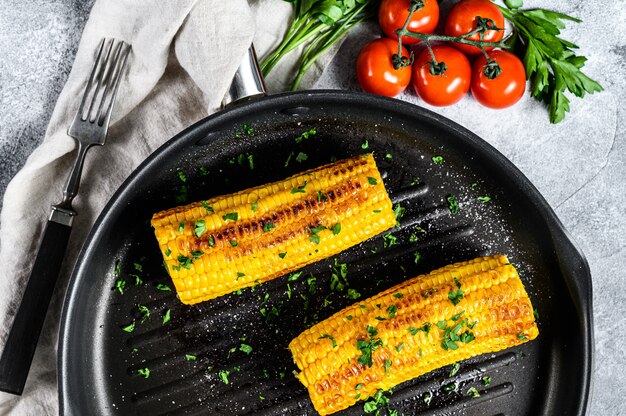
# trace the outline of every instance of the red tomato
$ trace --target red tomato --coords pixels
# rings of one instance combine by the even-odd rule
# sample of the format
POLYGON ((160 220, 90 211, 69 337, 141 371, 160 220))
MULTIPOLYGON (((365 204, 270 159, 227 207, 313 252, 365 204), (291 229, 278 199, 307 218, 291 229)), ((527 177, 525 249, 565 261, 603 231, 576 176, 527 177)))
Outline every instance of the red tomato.
MULTIPOLYGON (((410 82, 411 74, 411 67, 403 67, 396 70, 393 65, 392 56, 398 52, 398 42, 388 38, 382 38, 373 41, 365 45, 361 50, 356 60, 356 69, 358 81, 363 91, 376 94, 390 97, 394 97, 404 91, 410 82)), ((409 57, 408 51, 403 46, 403 56, 409 57)))
POLYGON ((428 50, 425 50, 418 56, 413 65, 413 85, 419 97, 427 103, 436 106, 446 106, 451 105, 459 101, 466 95, 470 88, 471 70, 471 66, 467 58, 463 53, 451 46, 443 45, 439 45, 431 47, 437 62, 445 64, 446 69, 441 74, 437 74, 437 67, 433 68, 431 64, 431 56, 428 50))
MULTIPOLYGON (((504 27, 504 19, 503 15, 496 5, 488 0, 462 0, 451 9, 447 17, 445 25, 445 34, 449 36, 460 36, 470 32, 477 28, 478 15, 485 19, 491 19, 499 29, 504 27)), ((484 32, 484 41, 491 42, 498 42, 504 37, 504 30, 488 30, 484 32)), ((466 54, 473 55, 481 53, 479 47, 457 43, 453 44, 466 54)), ((479 41, 481 36, 477 33, 468 38, 470 40, 479 41)), ((491 50, 493 47, 485 47, 486 50, 491 50)))
MULTIPOLYGON (((411 5, 411 0, 382 0, 378 13, 379 24, 386 36, 397 40, 397 35, 392 32, 402 28, 409 14, 408 10, 411 5)), ((432 33, 437 26, 439 18, 439 7, 436 0, 423 0, 424 7, 414 12, 407 28, 412 31, 423 33, 432 33)), ((420 41, 415 38, 404 36, 403 43, 408 44, 413 44, 420 41)))
POLYGON ((525 91, 526 85, 526 76, 524 67, 520 59, 513 54, 502 50, 494 50, 489 53, 490 59, 498 64, 501 70, 500 74, 491 79, 484 73, 487 67, 487 59, 483 56, 478 57, 474 63, 472 69, 471 90, 475 99, 483 105, 487 107, 496 109, 505 108, 511 106, 521 99, 525 91))

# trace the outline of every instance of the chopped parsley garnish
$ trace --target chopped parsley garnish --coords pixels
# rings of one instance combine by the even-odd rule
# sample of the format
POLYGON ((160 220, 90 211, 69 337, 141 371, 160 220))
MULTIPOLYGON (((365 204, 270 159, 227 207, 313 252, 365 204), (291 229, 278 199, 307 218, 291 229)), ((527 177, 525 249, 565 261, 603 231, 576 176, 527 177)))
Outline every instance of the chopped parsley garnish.
POLYGON ((252 170, 254 170, 254 158, 252 154, 248 154, 247 157, 249 168, 252 170))
POLYGON ((122 330, 126 332, 130 333, 134 331, 136 324, 134 320, 131 324, 121 327, 122 330))
POLYGON ((285 169, 287 167, 292 157, 295 154, 292 150, 288 156, 288 157, 284 165, 285 169))
POLYGON ((265 222, 263 226, 263 231, 267 233, 268 232, 273 228, 276 228, 276 226, 270 222, 265 222))
POLYGON ((241 351, 247 354, 248 356, 253 350, 253 349, 250 345, 242 343, 241 342, 239 349, 241 351))
POLYGON ((139 272, 140 272, 144 271, 142 270, 143 266, 139 263, 135 263, 137 262, 133 263, 134 269, 139 272))
POLYGON ((346 318, 349 322, 350 321, 353 319, 353 316, 351 315, 347 315, 346 318))
POLYGON ((332 270, 330 282, 330 286, 331 290, 336 291, 343 291, 348 284, 347 278, 348 268, 346 263, 339 263, 337 259, 335 259, 335 262, 331 270, 332 270))
POLYGON ((431 159, 434 164, 439 165, 443 164, 444 160, 443 156, 437 155, 435 157, 434 155, 431 159))
POLYGON ((307 181, 305 181, 303 185, 298 187, 294 188, 291 189, 291 194, 302 193, 306 193, 305 189, 307 185, 307 181))
POLYGON ((255 201, 253 204, 252 202, 251 209, 253 212, 257 211, 258 207, 258 201, 255 201))
POLYGON ((480 393, 478 391, 475 387, 470 387, 467 392, 467 395, 471 397, 477 398, 480 397, 480 393))
POLYGON ((197 250, 198 251, 193 251, 191 254, 193 258, 194 261, 198 260, 204 253, 203 251, 197 250))
POLYGON ((179 234, 182 234, 184 230, 185 224, 184 220, 183 222, 182 220, 179 224, 179 230, 178 228, 179 234))
POLYGON ((197 361, 197 356, 190 354, 186 354, 185 357, 186 360, 189 361, 197 361))
POLYGON ((484 386, 489 386, 491 384, 492 380, 492 378, 488 376, 483 376, 481 380, 484 386))
POLYGON ((399 344, 395 347, 395 348, 398 353, 400 353, 402 350, 404 344, 403 342, 399 344))
POLYGON ((399 204, 396 204, 393 208, 396 220, 396 225, 399 225, 400 221, 404 216, 406 212, 406 209, 399 204))
POLYGON ((376 349, 383 346, 383 342, 378 336, 378 331, 373 327, 368 324, 366 330, 369 336, 369 340, 365 340, 357 339, 356 344, 357 349, 363 354, 356 360, 364 366, 370 367, 373 365, 372 354, 376 349))
POLYGON ((388 371, 389 369, 392 365, 392 361, 387 359, 386 359, 384 363, 385 373, 388 377, 388 371))
POLYGON ((206 201, 202 201, 201 203, 202 205, 208 213, 214 213, 214 209, 210 206, 208 204, 206 201))
POLYGON ((411 180, 410 185, 413 186, 418 184, 420 179, 418 178, 420 177, 413 177, 411 180))
POLYGON ((316 130, 317 129, 313 128, 308 131, 304 132, 299 136, 295 138, 295 142, 297 143, 301 143, 304 139, 308 139, 310 136, 315 135, 316 135, 316 130))
POLYGON ((456 384, 457 383, 450 383, 450 384, 443 386, 442 389, 443 391, 448 392, 456 391, 458 387, 456 384))
POLYGON ((300 163, 305 161, 308 160, 308 156, 307 154, 303 152, 299 152, 295 159, 298 163, 299 161, 300 163))
POLYGON ((521 332, 523 333, 519 333, 517 336, 518 339, 524 341, 528 339, 525 333, 521 332))
POLYGON ((456 344, 459 342, 468 343, 475 340, 475 336, 469 329, 461 334, 462 327, 467 325, 468 319, 466 318, 451 327, 447 326, 447 321, 441 321, 436 323, 437 327, 444 331, 441 346, 444 350, 456 350, 460 347, 456 344))
POLYGON ((369 184, 374 186, 378 184, 378 183, 377 179, 372 177, 368 177, 367 179, 369 184))
POLYGON ((213 236, 209 236, 207 239, 207 244, 208 242, 209 247, 213 247, 215 244, 215 240, 213 236))
POLYGON ((172 269, 176 271, 180 271, 181 269, 182 268, 178 265, 174 265, 173 264, 172 269))
POLYGON ((245 132, 248 136, 254 136, 255 133, 254 130, 249 124, 245 123, 244 123, 242 127, 245 132))
POLYGON ((238 213, 236 212, 231 212, 233 213, 228 213, 222 216, 222 217, 224 221, 228 220, 237 221, 238 219, 238 213))
POLYGON ((146 306, 139 304, 137 304, 138 311, 142 314, 142 316, 141 323, 145 323, 143 322, 150 316, 150 312, 149 310, 146 306))
POLYGON ((354 300, 358 299, 361 295, 359 292, 354 289, 350 288, 347 291, 346 295, 349 299, 354 300))
POLYGON ((282 259, 284 259, 287 253, 285 252, 281 252, 283 253, 279 253, 278 256, 282 259))
POLYGON ((491 197, 487 196, 478 196, 477 199, 478 200, 482 202, 486 203, 491 201, 491 197))
POLYGON ((194 227, 194 232, 195 236, 199 238, 203 235, 206 230, 206 222, 203 220, 199 220, 195 222, 194 227))
POLYGON ((236 240, 232 240, 228 242, 230 243, 232 247, 237 247, 238 243, 236 240))
POLYGON ((458 362, 453 364, 448 375, 448 377, 452 377, 456 375, 460 369, 460 365, 458 362))
POLYGON ((337 344, 333 336, 332 336, 328 334, 324 334, 318 338, 321 339, 328 339, 332 342, 332 346, 333 348, 337 348, 337 344))
POLYGON ((431 324, 430 323, 426 323, 421 327, 416 328, 414 327, 410 327, 407 329, 409 333, 414 336, 420 331, 422 331, 426 333, 427 334, 429 333, 431 326, 431 324))
POLYGON ((341 232, 341 223, 336 223, 335 225, 331 227, 331 230, 335 236, 341 232))
POLYGON ((394 297, 396 297, 394 298, 400 299, 404 297, 405 296, 401 293, 397 293, 392 296, 394 297))
POLYGON ((171 313, 170 309, 167 309, 164 314, 162 320, 162 324, 166 324, 170 321, 171 317, 171 313))
POLYGON ((127 283, 124 279, 120 278, 118 278, 115 283, 115 288, 114 286, 113 290, 118 290, 121 295, 123 295, 126 288, 127 283))
POLYGON ((386 310, 388 313, 389 318, 394 318, 397 314, 397 306, 395 305, 390 305, 386 310))
POLYGON ((447 198, 448 204, 449 209, 452 215, 453 215, 457 214, 459 209, 458 202, 456 201, 456 197, 454 194, 450 194, 447 198))
POLYGON ((533 315, 535 320, 538 320, 539 318, 539 314, 537 310, 538 309, 533 309, 533 315))
POLYGON ((460 283, 456 277, 453 277, 454 281, 458 289, 459 290, 453 290, 448 294, 448 298, 452 303, 452 304, 456 306, 464 296, 464 292, 461 288, 461 284, 460 283))
POLYGON ((164 252, 165 255, 169 257, 171 255, 171 251, 168 247, 164 252))
POLYGON ((203 166, 202 166, 198 169, 198 173, 202 176, 204 176, 208 175, 209 172, 207 168, 203 166))
POLYGON ((138 368, 137 373, 142 376, 146 379, 149 378, 150 374, 150 372, 149 368, 142 368, 144 369, 139 369, 138 368))
POLYGON ((415 264, 418 264, 421 260, 421 254, 417 251, 415 251, 414 254, 414 260, 415 264))
MULTIPOLYGON (((389 416, 398 416, 397 410, 393 409, 389 406, 389 398, 384 395, 385 391, 378 389, 374 396, 370 396, 363 406, 363 411, 368 414, 373 413, 377 416, 379 416, 385 407, 389 416)), ((392 393, 390 389, 388 393, 392 393)))
POLYGON ((385 248, 390 247, 391 247, 397 244, 397 238, 393 235, 390 233, 383 235, 383 245, 385 248))
POLYGON ((288 280, 289 281, 295 281, 304 273, 301 271, 297 271, 299 272, 294 272, 289 275, 288 280))
POLYGON ((317 201, 319 202, 323 201, 327 201, 328 199, 327 195, 323 192, 324 191, 319 190, 317 192, 317 201))
POLYGON ((374 213, 380 213, 383 211, 381 209, 377 209, 372 211, 374 213))
POLYGON ((393 155, 389 153, 388 152, 385 156, 385 158, 390 160, 393 159, 393 155))
POLYGON ((187 179, 185 174, 183 173, 185 172, 178 170, 180 171, 177 171, 178 178, 179 178, 181 182, 185 183, 187 179))
POLYGON ((171 289, 168 285, 161 283, 160 283, 156 285, 156 287, 157 289, 163 291, 171 291, 171 289))
POLYGON ((361 146, 362 149, 368 149, 369 147, 369 143, 367 139, 365 139, 361 146))
POLYGON ((289 300, 290 298, 291 300, 292 294, 292 290, 290 285, 288 282, 287 287, 287 292, 286 292, 289 300))
POLYGON ((244 277, 245 275, 245 273, 239 272, 237 272, 237 281, 240 277, 244 277))
POLYGON ((318 234, 320 232, 328 228, 324 226, 319 226, 310 229, 311 233, 312 233, 310 237, 309 236, 309 241, 314 242, 312 243, 319 244, 320 242, 320 238, 318 234))
POLYGON ((230 371, 226 370, 220 370, 218 374, 219 379, 225 384, 229 384, 228 376, 230 375, 230 371))
POLYGON ((192 259, 188 257, 180 255, 177 259, 179 262, 180 266, 186 269, 190 269, 190 268, 192 264, 192 259))
POLYGON ((140 277, 140 276, 133 274, 128 275, 135 278, 135 285, 141 285, 143 284, 143 280, 140 277))

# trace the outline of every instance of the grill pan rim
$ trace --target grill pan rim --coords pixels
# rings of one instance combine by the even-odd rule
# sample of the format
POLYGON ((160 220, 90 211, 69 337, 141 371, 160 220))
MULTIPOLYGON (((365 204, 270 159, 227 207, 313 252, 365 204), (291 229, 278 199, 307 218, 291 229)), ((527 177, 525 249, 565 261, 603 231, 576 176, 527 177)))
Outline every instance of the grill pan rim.
MULTIPOLYGON (((72 389, 73 371, 70 367, 73 360, 68 350, 68 346, 72 337, 71 329, 76 319, 72 314, 79 291, 81 281, 86 278, 87 259, 94 255, 96 246, 102 235, 102 229, 116 211, 122 209, 124 202, 132 193, 134 187, 143 180, 145 170, 159 159, 195 143, 206 136, 213 126, 219 124, 225 119, 245 119, 246 113, 271 110, 275 108, 293 108, 334 103, 357 107, 374 107, 383 112, 401 114, 412 119, 423 121, 436 125, 458 137, 474 150, 489 160, 515 183, 526 198, 534 203, 546 223, 555 250, 554 254, 560 264, 568 291, 577 310, 583 337, 581 347, 584 356, 581 385, 582 396, 575 415, 588 415, 591 394, 594 353, 592 303, 592 285, 590 269, 585 256, 539 191, 517 167, 489 143, 457 123, 431 111, 403 101, 362 93, 337 90, 315 90, 299 92, 278 94, 248 102, 217 113, 201 120, 171 138, 139 165, 123 183, 104 207, 82 246, 66 291, 59 331, 57 358, 60 414, 81 414, 80 400, 76 396, 77 391, 72 389)), ((83 402, 90 398, 82 398, 83 402)))

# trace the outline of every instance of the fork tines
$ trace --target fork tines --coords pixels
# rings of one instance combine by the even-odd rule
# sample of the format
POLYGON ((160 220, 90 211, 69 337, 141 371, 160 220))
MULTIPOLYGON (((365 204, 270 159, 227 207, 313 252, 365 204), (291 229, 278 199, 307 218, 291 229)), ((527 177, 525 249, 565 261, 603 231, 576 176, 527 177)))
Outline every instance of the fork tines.
POLYGON ((82 121, 97 122, 98 126, 107 125, 111 115, 111 111, 120 82, 119 81, 127 59, 131 46, 120 40, 103 38, 98 48, 97 56, 78 111, 82 121))

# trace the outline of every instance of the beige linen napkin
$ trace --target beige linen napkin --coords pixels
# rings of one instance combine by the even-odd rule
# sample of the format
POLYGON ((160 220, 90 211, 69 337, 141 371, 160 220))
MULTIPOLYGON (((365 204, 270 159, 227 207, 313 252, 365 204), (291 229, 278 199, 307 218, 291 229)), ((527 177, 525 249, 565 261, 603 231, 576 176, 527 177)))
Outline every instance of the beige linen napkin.
MULTIPOLYGON (((237 68, 252 40, 261 56, 280 41, 291 16, 292 5, 282 0, 175 0, 97 0, 85 27, 72 70, 56 105, 43 142, 32 154, 25 165, 8 186, 0 219, 0 268, 3 272, 0 285, 0 348, 6 337, 31 269, 43 227, 49 214, 51 205, 60 201, 62 189, 74 157, 75 142, 65 134, 77 108, 94 60, 96 48, 103 37, 115 37, 133 45, 114 109, 106 146, 93 148, 87 156, 79 194, 74 204, 77 213, 69 246, 24 392, 21 397, 0 393, 0 414, 49 415, 58 413, 56 370, 57 332, 63 297, 74 262, 90 228, 106 203, 125 178, 151 153, 179 131, 217 110, 237 68)), ((267 81, 270 91, 280 90, 287 83, 286 77, 292 70, 293 56, 275 70, 267 81)), ((310 86, 320 74, 325 62, 330 60, 331 52, 304 81, 304 86, 310 86)))

